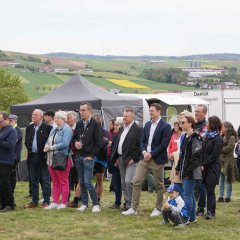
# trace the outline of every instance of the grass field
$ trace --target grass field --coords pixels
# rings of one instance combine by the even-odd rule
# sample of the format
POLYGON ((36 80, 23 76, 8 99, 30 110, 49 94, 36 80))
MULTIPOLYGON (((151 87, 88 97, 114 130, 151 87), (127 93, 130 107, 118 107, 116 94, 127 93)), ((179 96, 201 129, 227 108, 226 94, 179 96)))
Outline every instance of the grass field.
POLYGON ((222 203, 217 203, 217 215, 215 219, 208 221, 199 216, 197 223, 186 227, 182 229, 175 229, 171 226, 161 226, 158 224, 162 219, 162 217, 150 218, 149 215, 153 209, 156 195, 153 193, 143 192, 142 195, 138 216, 125 217, 120 214, 119 210, 113 210, 108 207, 114 202, 114 194, 109 192, 109 182, 105 182, 105 190, 101 201, 102 207, 102 212, 93 214, 90 209, 85 213, 78 212, 74 209, 69 209, 51 211, 47 211, 40 208, 23 210, 23 206, 30 200, 23 197, 28 194, 27 183, 17 183, 15 197, 17 206, 16 211, 7 213, 0 213, 0 239, 8 240, 37 239, 59 239, 63 240, 78 239, 101 239, 106 240, 110 239, 119 240, 131 239, 141 240, 164 239, 183 240, 227 240, 235 240, 239 239, 240 231, 239 225, 240 223, 240 214, 238 211, 240 208, 239 183, 235 183, 233 187, 233 200, 230 204, 222 203))

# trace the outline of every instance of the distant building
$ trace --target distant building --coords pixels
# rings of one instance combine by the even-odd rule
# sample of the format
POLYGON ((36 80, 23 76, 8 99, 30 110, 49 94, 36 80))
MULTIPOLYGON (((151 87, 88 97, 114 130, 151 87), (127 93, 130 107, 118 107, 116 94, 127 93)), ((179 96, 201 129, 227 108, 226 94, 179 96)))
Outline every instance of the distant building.
POLYGON ((69 69, 65 68, 55 68, 54 71, 56 73, 68 73, 69 71, 69 69))
POLYGON ((42 73, 47 73, 55 71, 54 70, 54 68, 50 66, 43 66, 39 68, 39 72, 42 73))
POLYGON ((221 88, 226 89, 234 89, 238 88, 238 85, 236 83, 232 82, 225 82, 221 84, 221 88))
POLYGON ((196 78, 200 78, 205 76, 209 76, 222 75, 225 71, 225 69, 223 68, 197 68, 185 67, 180 69, 185 72, 188 72, 189 76, 189 77, 196 78))
POLYGON ((166 63, 166 61, 162 60, 152 60, 148 61, 149 64, 153 64, 162 63, 166 63))
POLYGON ((19 64, 18 62, 9 62, 5 65, 13 67, 15 67, 16 65, 20 65, 19 64))
POLYGON ((83 69, 79 71, 86 72, 93 72, 93 70, 89 68, 85 69, 83 69))

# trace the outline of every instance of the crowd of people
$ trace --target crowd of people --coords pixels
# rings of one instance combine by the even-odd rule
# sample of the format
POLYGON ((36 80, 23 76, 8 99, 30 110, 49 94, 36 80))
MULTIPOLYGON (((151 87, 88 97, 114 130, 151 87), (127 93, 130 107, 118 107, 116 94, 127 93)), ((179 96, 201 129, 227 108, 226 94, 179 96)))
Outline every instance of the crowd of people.
MULTIPOLYGON (((77 113, 73 111, 66 112, 60 110, 56 112, 50 111, 44 112, 39 109, 35 109, 32 114, 32 121, 26 128, 25 144, 27 149, 27 163, 29 175, 29 193, 32 199, 23 208, 36 208, 40 205, 46 211, 55 209, 59 210, 69 207, 75 208, 80 212, 85 212, 90 206, 90 196, 92 204, 92 213, 101 212, 101 200, 104 188, 104 178, 107 171, 112 174, 111 186, 115 193, 114 203, 108 206, 113 209, 120 209, 123 216, 137 215, 138 211, 143 183, 151 175, 154 180, 156 192, 156 200, 154 208, 150 215, 152 217, 163 216, 162 224, 173 222, 175 227, 182 227, 197 221, 197 216, 204 216, 207 221, 216 216, 216 201, 231 203, 232 183, 239 179, 240 153, 240 127, 237 133, 230 122, 223 122, 216 116, 210 116, 207 120, 207 107, 203 105, 198 105, 194 113, 187 111, 180 113, 172 129, 170 125, 161 117, 162 106, 157 103, 152 103, 149 108, 150 119, 142 128, 135 121, 135 113, 132 108, 126 107, 123 113, 122 120, 116 119, 110 119, 107 131, 104 125, 102 116, 98 114, 94 115, 91 104, 83 101, 80 105, 80 120, 77 122, 77 113), (172 169, 169 177, 171 184, 167 189, 169 196, 165 202, 164 198, 166 173, 164 167, 170 161, 172 169), (220 197, 216 200, 215 189, 219 183, 220 197), (39 186, 41 186, 43 200, 41 201, 39 195, 39 186), (235 150, 238 157, 237 162, 233 155, 235 150), (94 173, 96 177, 96 185, 92 181, 94 173), (71 202, 71 190, 75 192, 71 202), (226 184, 226 197, 223 196, 226 184)), ((14 191, 18 175, 17 166, 21 159, 22 131, 17 125, 18 116, 1 112, 0 117, 0 212, 15 211, 14 191)))

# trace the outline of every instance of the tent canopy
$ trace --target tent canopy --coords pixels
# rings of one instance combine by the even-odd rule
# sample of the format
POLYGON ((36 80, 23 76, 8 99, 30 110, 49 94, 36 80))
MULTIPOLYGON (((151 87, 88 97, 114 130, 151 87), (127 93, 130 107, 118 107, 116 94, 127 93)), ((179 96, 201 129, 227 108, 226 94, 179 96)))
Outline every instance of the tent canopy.
POLYGON ((20 127, 24 127, 28 125, 31 120, 31 115, 34 109, 38 108, 44 111, 46 111, 50 109, 56 111, 60 109, 63 110, 71 110, 78 111, 80 103, 86 101, 91 103, 94 110, 100 110, 105 107, 112 109, 120 109, 122 110, 126 106, 130 106, 136 109, 140 109, 142 105, 140 100, 132 97, 122 97, 109 92, 101 88, 94 85, 80 75, 76 75, 56 89, 52 91, 48 94, 40 98, 23 104, 15 105, 11 107, 11 113, 18 115, 19 119, 18 122, 20 127))

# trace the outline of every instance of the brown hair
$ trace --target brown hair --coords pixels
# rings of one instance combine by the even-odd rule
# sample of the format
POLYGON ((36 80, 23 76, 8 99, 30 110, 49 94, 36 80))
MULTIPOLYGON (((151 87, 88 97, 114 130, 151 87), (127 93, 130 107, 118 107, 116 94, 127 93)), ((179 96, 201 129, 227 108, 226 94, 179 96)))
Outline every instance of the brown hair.
POLYGON ((154 108, 158 111, 161 111, 162 109, 162 105, 158 103, 153 103, 149 106, 152 107, 156 107, 154 108))
POLYGON ((222 121, 217 116, 213 115, 212 117, 211 115, 208 119, 208 123, 209 129, 211 131, 218 131, 220 132, 222 128, 222 121))
POLYGON ((91 111, 92 111, 92 107, 91 103, 87 102, 81 102, 80 105, 80 107, 84 105, 87 105, 88 110, 91 111))
POLYGON ((225 136, 227 141, 228 141, 228 139, 232 136, 234 136, 237 142, 237 133, 232 124, 233 123, 231 123, 227 121, 225 122, 223 122, 223 124, 227 131, 225 136))
POLYGON ((186 116, 183 118, 186 118, 188 123, 191 123, 191 126, 194 130, 196 123, 196 121, 194 117, 190 116, 186 116))
POLYGON ((5 112, 0 112, 0 115, 2 115, 4 120, 5 120, 9 119, 9 115, 5 112))
POLYGON ((175 122, 174 122, 173 126, 178 125, 179 130, 182 131, 182 127, 181 127, 179 122, 177 121, 175 122))

